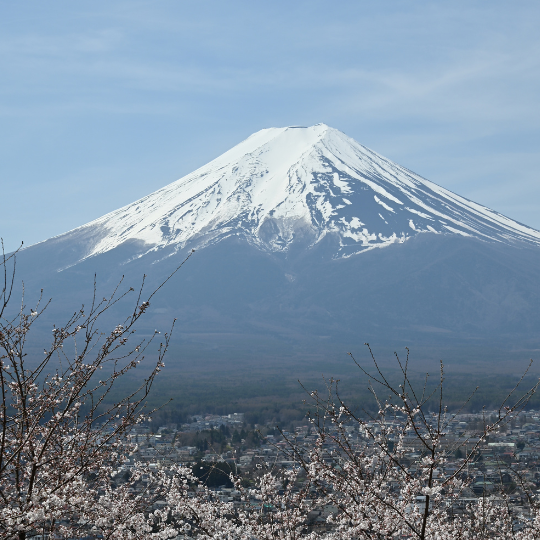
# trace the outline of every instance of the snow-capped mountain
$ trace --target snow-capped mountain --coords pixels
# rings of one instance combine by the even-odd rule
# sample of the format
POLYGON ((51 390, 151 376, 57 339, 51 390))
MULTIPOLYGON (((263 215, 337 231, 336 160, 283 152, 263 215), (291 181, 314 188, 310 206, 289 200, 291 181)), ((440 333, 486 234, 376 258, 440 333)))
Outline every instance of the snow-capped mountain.
POLYGON ((496 212, 457 195, 421 177, 368 149, 339 131, 322 124, 313 126, 263 129, 201 168, 171 184, 137 201, 57 238, 61 240, 82 235, 85 239, 85 250, 80 254, 82 259, 105 253, 129 241, 136 241, 139 246, 136 257, 166 247, 178 250, 188 247, 203 248, 231 236, 240 236, 261 250, 273 252, 287 251, 297 241, 310 248, 329 235, 334 239, 332 257, 340 258, 403 241, 422 232, 455 234, 503 243, 518 241, 540 246, 540 232, 512 220, 496 212))
POLYGON ((335 129, 322 126, 263 129, 195 172, 129 205, 71 231, 25 249, 18 254, 17 275, 27 291, 41 291, 55 300, 49 311, 51 325, 93 297, 96 274, 99 292, 105 295, 124 277, 124 285, 136 286, 145 273, 149 289, 164 281, 194 247, 197 252, 155 298, 145 323, 149 332, 165 327, 175 316, 181 329, 179 350, 220 359, 275 357, 292 354, 297 358, 340 350, 358 350, 365 341, 401 345, 414 342, 415 347, 453 347, 460 353, 477 343, 480 353, 487 347, 540 349, 540 233, 453 193, 376 154, 335 129))

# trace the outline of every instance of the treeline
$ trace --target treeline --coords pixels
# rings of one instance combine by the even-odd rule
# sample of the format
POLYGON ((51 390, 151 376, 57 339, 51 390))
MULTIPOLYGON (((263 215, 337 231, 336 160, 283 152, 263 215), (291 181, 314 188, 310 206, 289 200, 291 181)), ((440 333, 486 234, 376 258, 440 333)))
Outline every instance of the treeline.
MULTIPOLYGON (((305 423, 306 413, 312 409, 308 392, 312 390, 324 391, 325 380, 321 377, 316 379, 312 376, 300 377, 302 385, 289 374, 278 377, 273 375, 258 381, 256 373, 251 380, 242 372, 229 372, 226 377, 203 375, 198 379, 195 375, 187 382, 172 368, 162 380, 157 380, 148 401, 148 408, 161 407, 153 416, 153 426, 157 427, 172 423, 180 424, 188 422, 193 415, 206 414, 227 415, 235 412, 244 413, 245 425, 252 428, 256 425, 274 425, 286 430, 305 423), (173 399, 164 405, 165 398, 173 399)), ((445 400, 450 410, 462 408, 463 412, 479 412, 483 407, 490 409, 500 404, 519 380, 518 376, 485 371, 480 373, 451 373, 445 375, 445 400)), ((340 396, 358 411, 377 412, 365 377, 356 373, 342 376, 338 385, 340 396)), ((425 382, 425 374, 417 373, 411 375, 412 382, 422 388, 426 382, 426 391, 430 392, 439 382, 436 364, 425 382)), ((533 395, 526 408, 540 409, 540 395, 533 395)), ((397 385, 401 383, 398 369, 394 369, 388 376, 391 383, 397 385)), ((118 390, 119 395, 128 391, 135 381, 123 381, 118 390)), ((538 377, 530 373, 525 379, 524 384, 529 384, 538 377)), ((435 409, 438 403, 434 400, 426 405, 435 409)))
POLYGON ((212 429, 194 432, 181 432, 176 434, 175 443, 181 446, 189 446, 196 447, 198 451, 202 453, 208 450, 212 450, 217 453, 222 453, 229 448, 234 447, 252 448, 260 446, 261 442, 261 436, 259 430, 242 428, 238 429, 233 429, 226 426, 221 426, 217 429, 212 429))

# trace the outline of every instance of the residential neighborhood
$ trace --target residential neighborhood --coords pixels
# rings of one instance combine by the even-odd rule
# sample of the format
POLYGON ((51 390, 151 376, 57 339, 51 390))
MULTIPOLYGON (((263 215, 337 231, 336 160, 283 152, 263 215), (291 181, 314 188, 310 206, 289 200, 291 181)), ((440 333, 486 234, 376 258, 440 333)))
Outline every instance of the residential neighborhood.
MULTIPOLYGON (((301 462, 315 446, 318 436, 314 427, 307 420, 290 431, 281 431, 273 426, 247 425, 241 412, 222 416, 203 414, 192 417, 188 423, 163 425, 156 428, 149 425, 138 425, 129 436, 137 445, 137 452, 129 458, 123 468, 126 474, 136 461, 146 462, 150 468, 165 469, 175 464, 193 467, 193 471, 220 501, 232 502, 236 508, 249 504, 255 507, 262 505, 256 496, 258 479, 265 471, 298 470, 296 489, 302 489, 303 478, 301 462), (249 487, 253 496, 250 501, 245 501, 245 492, 238 491, 228 477, 231 473, 242 478, 242 486, 249 487)), ((540 491, 540 411, 528 410, 513 419, 496 434, 479 443, 483 422, 494 419, 497 411, 456 415, 449 424, 440 450, 445 457, 444 464, 435 471, 439 479, 457 475, 467 483, 459 497, 448 501, 448 511, 459 514, 480 497, 487 497, 495 501, 504 494, 508 496, 517 527, 530 518, 529 510, 531 501, 540 491), (464 457, 472 452, 471 460, 464 457)), ((377 452, 373 439, 364 436, 356 424, 345 425, 343 432, 352 450, 359 453, 377 452)), ((405 450, 400 463, 414 473, 417 464, 423 456, 421 439, 414 432, 404 438, 405 450)), ((326 505, 322 507, 313 507, 308 514, 306 526, 308 530, 324 530, 329 527, 327 518, 340 512, 338 506, 326 505)), ((342 457, 333 438, 339 435, 331 430, 322 448, 326 454, 323 460, 339 469, 342 457)), ((374 420, 366 425, 375 432, 380 426, 374 420)), ((425 497, 418 495, 417 502, 421 508, 425 497)), ((271 512, 271 507, 260 510, 271 512)))

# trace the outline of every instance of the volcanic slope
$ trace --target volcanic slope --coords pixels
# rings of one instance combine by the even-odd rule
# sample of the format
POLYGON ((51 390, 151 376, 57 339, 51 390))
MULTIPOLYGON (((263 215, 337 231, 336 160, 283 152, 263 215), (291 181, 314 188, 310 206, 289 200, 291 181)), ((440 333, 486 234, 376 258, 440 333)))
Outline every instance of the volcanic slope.
POLYGON ((296 127, 263 129, 229 151, 187 176, 131 204, 57 238, 58 242, 81 236, 87 239, 83 258, 105 253, 131 240, 141 244, 140 254, 170 246, 180 249, 190 246, 204 248, 230 236, 239 236, 261 249, 272 252, 286 252, 295 241, 303 240, 309 249, 328 235, 334 236, 337 242, 332 257, 345 257, 375 248, 403 242, 421 232, 448 233, 505 243, 521 241, 534 245, 540 245, 540 233, 487 208, 457 195, 380 156, 342 133, 323 124, 306 128, 296 127))
POLYGON ((313 126, 262 129, 211 162, 179 180, 135 202, 76 229, 21 251, 20 268, 27 280, 71 302, 89 294, 94 272, 107 286, 124 274, 131 278, 146 273, 155 283, 169 272, 191 248, 198 251, 174 283, 169 284, 149 325, 177 315, 182 323, 182 340, 220 353, 228 349, 233 354, 259 354, 263 343, 266 350, 297 350, 299 355, 320 349, 321 343, 351 345, 374 339, 394 341, 411 340, 418 344, 459 343, 498 343, 501 347, 536 346, 535 330, 540 325, 540 298, 537 285, 540 280, 540 232, 455 194, 386 159, 334 129, 322 124, 313 126))

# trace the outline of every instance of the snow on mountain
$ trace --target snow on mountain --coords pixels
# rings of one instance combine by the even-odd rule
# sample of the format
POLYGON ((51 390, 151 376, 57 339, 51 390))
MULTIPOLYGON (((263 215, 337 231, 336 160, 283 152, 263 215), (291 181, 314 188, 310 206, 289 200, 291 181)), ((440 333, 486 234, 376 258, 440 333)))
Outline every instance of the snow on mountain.
POLYGON ((107 252, 130 240, 139 241, 143 247, 139 255, 170 246, 179 249, 186 247, 202 248, 233 235, 244 237, 250 243, 268 251, 286 251, 297 241, 312 247, 328 234, 336 239, 334 257, 346 257, 368 250, 402 242, 419 233, 440 233, 455 234, 504 243, 523 242, 534 245, 540 245, 540 232, 512 220, 496 212, 457 195, 423 178, 368 149, 339 131, 322 124, 309 127, 272 128, 261 130, 211 162, 188 175, 141 199, 62 236, 80 235, 91 239, 84 258, 107 252))

